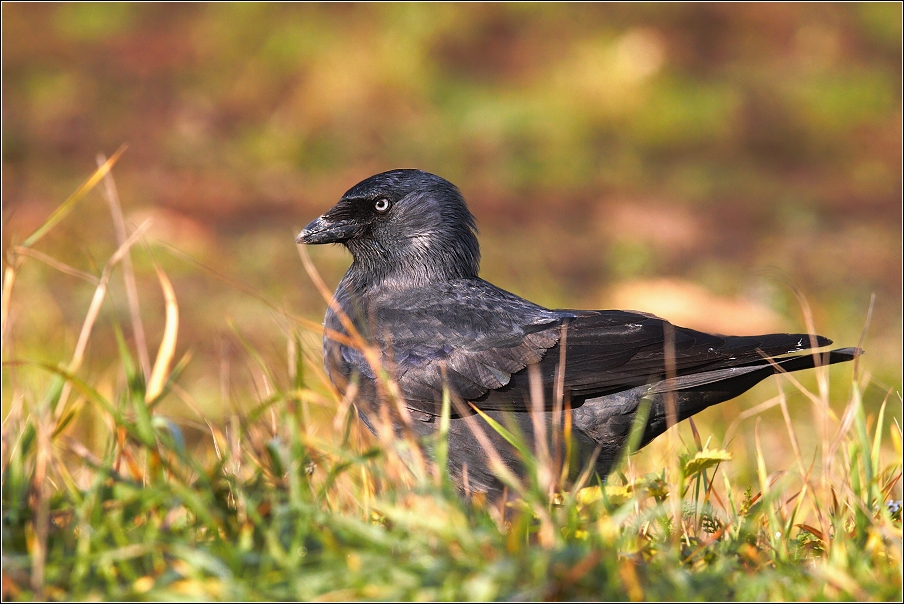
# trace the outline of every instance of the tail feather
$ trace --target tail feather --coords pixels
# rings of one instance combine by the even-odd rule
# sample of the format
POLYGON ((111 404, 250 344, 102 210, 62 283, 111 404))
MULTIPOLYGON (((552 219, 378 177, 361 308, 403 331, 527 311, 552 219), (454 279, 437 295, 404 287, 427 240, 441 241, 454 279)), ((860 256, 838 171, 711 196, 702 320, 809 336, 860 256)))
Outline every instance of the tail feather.
POLYGON ((788 357, 766 358, 743 366, 726 368, 663 380, 657 383, 587 400, 582 406, 572 411, 574 427, 600 447, 596 470, 603 476, 607 473, 625 445, 633 425, 638 408, 644 399, 650 403, 646 427, 639 446, 644 446, 666 430, 669 424, 668 410, 672 400, 676 406, 678 413, 677 421, 682 421, 710 407, 738 396, 768 377, 777 373, 798 371, 826 365, 850 361, 862 354, 863 350, 855 348, 844 348, 822 353, 802 354, 788 357))
POLYGON ((663 380, 653 386, 651 392, 656 393, 672 392, 697 388, 742 377, 758 377, 757 382, 776 373, 787 373, 809 369, 816 367, 851 361, 864 351, 854 348, 844 348, 822 353, 816 352, 788 357, 766 358, 743 366, 726 368, 663 380))

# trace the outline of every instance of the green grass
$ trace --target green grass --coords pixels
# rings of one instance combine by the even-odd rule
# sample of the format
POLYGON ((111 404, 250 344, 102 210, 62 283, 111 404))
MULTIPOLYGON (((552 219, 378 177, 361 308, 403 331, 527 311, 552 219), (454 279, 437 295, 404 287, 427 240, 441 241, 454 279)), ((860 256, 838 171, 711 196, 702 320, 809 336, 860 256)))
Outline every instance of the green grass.
MULTIPOLYGON (((854 380, 848 400, 832 400, 824 372, 814 393, 792 381, 811 400, 819 450, 800 452, 783 393, 776 400, 785 417, 793 455, 776 461, 761 444, 761 425, 756 423, 755 484, 738 483, 728 472, 732 456, 698 434, 686 445, 673 430, 658 441, 669 463, 655 473, 644 472, 629 458, 602 484, 571 491, 554 478, 561 473, 541 453, 527 464, 534 472, 525 485, 511 485, 520 498, 506 506, 461 498, 440 465, 423 457, 411 439, 376 438, 360 430, 351 404, 328 389, 317 358, 302 353, 307 326, 297 323, 287 336, 289 366, 273 367, 249 344, 244 351, 263 385, 241 394, 250 413, 210 422, 198 411, 198 422, 175 421, 162 412, 162 400, 176 398, 191 406, 191 396, 178 385, 189 358, 175 359, 178 303, 164 273, 159 274, 166 298, 167 324, 156 360, 143 360, 117 329, 120 355, 102 373, 82 371, 93 329, 115 267, 122 265, 133 242, 121 232, 118 251, 94 282, 95 296, 71 357, 54 365, 4 358, 7 409, 2 430, 3 592, 4 600, 159 600, 182 599, 252 600, 478 600, 495 599, 712 600, 899 600, 901 596, 902 530, 900 506, 901 430, 884 422, 885 404, 877 417, 866 416, 861 399, 867 378, 854 380), (40 372, 42 379, 18 380, 24 371, 40 372)), ((102 169, 22 245, 9 248, 3 290, 3 338, 16 328, 8 312, 17 275, 40 257, 31 250, 103 175, 102 169)), ((441 433, 428 445, 443 458, 441 433)), ((106 190, 116 219, 115 190, 106 190)))

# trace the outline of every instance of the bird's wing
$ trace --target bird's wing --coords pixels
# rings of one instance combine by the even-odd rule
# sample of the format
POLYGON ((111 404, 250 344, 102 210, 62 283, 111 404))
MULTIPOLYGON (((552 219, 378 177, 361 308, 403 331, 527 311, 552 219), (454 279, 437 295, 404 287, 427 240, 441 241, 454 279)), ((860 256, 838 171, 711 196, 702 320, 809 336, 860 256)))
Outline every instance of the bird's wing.
POLYGON ((445 383, 464 400, 473 400, 507 384, 512 375, 541 360, 547 351, 558 343, 561 322, 575 315, 567 311, 552 311, 536 305, 478 279, 463 279, 400 294, 383 293, 370 304, 367 331, 382 350, 384 364, 392 369, 403 396, 412 408, 434 414, 445 383))
MULTIPOLYGON (((710 376, 720 375, 717 370, 745 367, 770 367, 767 358, 831 344, 827 338, 803 334, 768 334, 756 336, 727 336, 710 334, 676 326, 655 316, 623 311, 572 311, 576 316, 567 321, 564 359, 560 358, 563 348, 559 345, 548 351, 538 365, 547 399, 554 396, 558 367, 565 366, 561 386, 575 405, 588 398, 610 394, 645 384, 659 382, 669 377, 691 376, 706 372, 710 376)), ((515 375, 505 387, 488 393, 475 404, 484 409, 518 408, 523 395, 529 388, 527 371, 515 375)), ((693 379, 684 378, 682 382, 695 383, 693 379)))
MULTIPOLYGON (((574 405, 585 399, 608 394, 675 376, 685 376, 707 371, 752 365, 769 365, 763 358, 802 350, 811 347, 810 337, 802 334, 775 334, 747 337, 713 335, 675 326, 653 315, 626 311, 578 311, 545 309, 478 279, 466 279, 399 293, 384 291, 369 304, 366 330, 381 349, 384 365, 391 368, 409 408, 438 415, 444 384, 460 397, 486 410, 525 411, 531 409, 528 365, 537 364, 544 389, 544 408, 553 406, 559 369, 566 368, 560 384, 574 405), (566 342, 563 360, 560 339, 564 331, 566 342)), ((374 379, 374 373, 358 350, 344 349, 343 359, 354 369, 374 379)), ((817 347, 831 341, 817 337, 817 347)))

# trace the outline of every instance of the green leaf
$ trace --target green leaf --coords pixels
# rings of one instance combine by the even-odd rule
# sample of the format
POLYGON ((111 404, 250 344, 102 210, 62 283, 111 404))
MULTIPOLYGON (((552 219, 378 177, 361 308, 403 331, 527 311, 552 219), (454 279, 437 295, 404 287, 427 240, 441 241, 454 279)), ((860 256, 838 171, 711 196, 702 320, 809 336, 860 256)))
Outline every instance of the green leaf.
POLYGON ((732 457, 731 453, 725 450, 719 449, 704 449, 698 452, 695 456, 684 464, 684 470, 685 476, 690 477, 700 474, 705 470, 726 461, 730 461, 732 457))

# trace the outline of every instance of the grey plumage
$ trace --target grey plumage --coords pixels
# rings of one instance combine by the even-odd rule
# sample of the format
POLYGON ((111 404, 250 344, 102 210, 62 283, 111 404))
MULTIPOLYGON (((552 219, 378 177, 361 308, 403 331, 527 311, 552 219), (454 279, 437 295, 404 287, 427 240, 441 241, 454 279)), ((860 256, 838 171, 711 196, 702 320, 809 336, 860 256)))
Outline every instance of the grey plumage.
MULTIPOLYGON (((348 191, 333 208, 307 226, 296 239, 300 244, 341 243, 351 251, 354 261, 335 292, 335 303, 365 339, 380 350, 382 364, 390 371, 414 420, 414 431, 425 436, 437 429, 443 386, 504 424, 513 422, 530 443, 535 438, 529 373, 534 365, 542 386, 545 431, 563 429, 552 421, 552 408, 561 393, 570 408, 578 464, 596 457, 595 470, 604 477, 625 446, 639 405, 645 397, 651 403, 641 446, 667 429, 667 399, 675 401, 679 420, 736 396, 777 371, 766 357, 771 357, 788 372, 814 367, 814 355, 781 356, 832 343, 824 337, 805 334, 770 334, 758 336, 720 336, 675 326, 660 318, 638 312, 545 309, 478 278, 480 252, 474 219, 457 187, 439 177, 418 170, 395 170, 369 177, 348 191)), ((370 429, 381 404, 376 373, 360 350, 328 335, 347 333, 340 316, 331 306, 325 315, 324 363, 331 380, 343 391, 357 375, 359 413, 370 429)), ((498 494, 503 486, 488 468, 488 457, 458 409, 450 426, 449 470, 463 482, 465 472, 470 489, 498 494)), ((513 448, 479 419, 479 423, 504 460, 517 474, 524 471, 513 448)), ((820 363, 851 361, 857 351, 842 348, 825 355, 820 363)))

